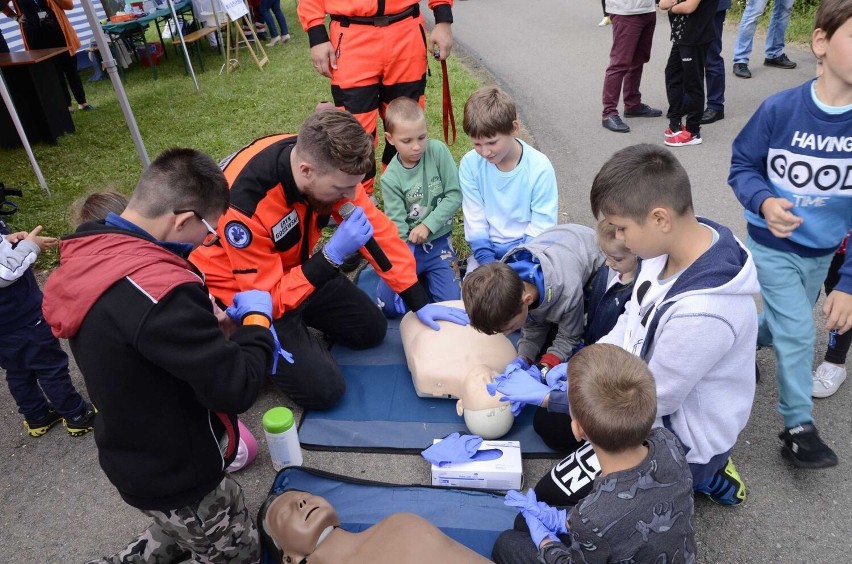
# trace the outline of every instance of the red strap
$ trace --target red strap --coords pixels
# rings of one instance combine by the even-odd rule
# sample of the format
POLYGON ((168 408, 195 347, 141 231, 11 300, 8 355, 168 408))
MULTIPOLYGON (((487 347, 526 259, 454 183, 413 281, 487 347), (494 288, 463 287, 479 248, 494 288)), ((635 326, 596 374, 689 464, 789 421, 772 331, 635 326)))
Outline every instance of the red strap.
POLYGON ((450 146, 454 144, 456 140, 456 128, 452 104, 446 60, 441 60, 442 73, 443 103, 443 130, 445 143, 450 146), (452 142, 449 141, 449 130, 451 126, 452 132, 452 142))

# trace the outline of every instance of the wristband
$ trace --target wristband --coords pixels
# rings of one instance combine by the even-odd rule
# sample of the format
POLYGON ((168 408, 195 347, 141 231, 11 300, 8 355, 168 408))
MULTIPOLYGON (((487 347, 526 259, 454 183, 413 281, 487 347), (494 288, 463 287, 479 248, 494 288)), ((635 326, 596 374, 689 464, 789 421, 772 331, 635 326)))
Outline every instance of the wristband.
POLYGON ((265 315, 258 313, 250 313, 244 317, 242 321, 242 325, 258 325, 262 326, 266 328, 270 328, 271 324, 270 319, 265 315))
POLYGON ((326 260, 329 264, 337 270, 339 270, 339 269, 341 265, 332 260, 327 253, 325 247, 323 247, 322 252, 321 250, 322 255, 326 260))

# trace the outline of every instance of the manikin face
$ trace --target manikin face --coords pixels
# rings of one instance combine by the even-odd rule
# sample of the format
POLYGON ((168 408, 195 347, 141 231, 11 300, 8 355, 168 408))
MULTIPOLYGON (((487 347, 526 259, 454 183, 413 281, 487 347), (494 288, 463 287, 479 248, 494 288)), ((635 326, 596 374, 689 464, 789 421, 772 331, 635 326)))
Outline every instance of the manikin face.
POLYGON ((411 168, 417 165, 426 149, 428 143, 427 128, 425 118, 414 121, 406 121, 402 120, 394 126, 394 133, 385 132, 386 140, 394 146, 398 152, 402 164, 407 168, 411 168))
POLYGON ((266 512, 265 527, 268 533, 282 549, 283 553, 296 562, 309 555, 315 550, 321 533, 328 527, 340 525, 339 517, 332 506, 324 498, 299 491, 291 490, 283 493, 270 504, 266 512))

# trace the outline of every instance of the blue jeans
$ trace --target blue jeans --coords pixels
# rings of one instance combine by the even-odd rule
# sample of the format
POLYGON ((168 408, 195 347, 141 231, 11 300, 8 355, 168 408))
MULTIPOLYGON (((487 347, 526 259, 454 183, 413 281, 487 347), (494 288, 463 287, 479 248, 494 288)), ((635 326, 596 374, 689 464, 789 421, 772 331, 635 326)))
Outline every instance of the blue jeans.
MULTIPOLYGON (((425 276, 428 286, 431 302, 451 301, 460 299, 460 277, 455 253, 448 234, 421 245, 407 244, 414 255, 416 263, 416 272, 418 277, 425 276)), ((386 317, 393 318, 405 313, 405 305, 381 278, 378 283, 376 293, 379 304, 386 317)))
MULTIPOLYGON (((735 41, 733 63, 748 63, 758 19, 764 11, 769 0, 748 0, 740 24, 738 33, 735 41)), ((775 58, 784 53, 785 35, 787 29, 794 0, 774 0, 770 22, 767 32, 765 48, 765 58, 775 58)))
POLYGON ((716 32, 716 38, 709 44, 706 52, 705 69, 707 108, 719 111, 724 111, 725 73, 725 65, 721 55, 723 26, 727 10, 720 10, 715 14, 714 25, 716 32))
POLYGON ((834 254, 818 257, 802 257, 790 252, 773 249, 756 242, 749 237, 746 243, 755 261, 764 309, 759 318, 758 345, 773 345, 776 357, 776 369, 779 392, 778 408, 787 428, 812 421, 812 369, 816 336, 813 318, 813 307, 834 254))
POLYGON ((261 0, 259 9, 262 18, 267 27, 270 38, 274 38, 279 36, 275 23, 276 18, 280 29, 280 35, 288 35, 288 30, 287 21, 281 9, 280 0, 261 0), (274 14, 275 20, 271 15, 274 14))
POLYGON ((76 416, 87 409, 86 403, 73 386, 68 369, 68 357, 61 348, 58 340, 54 337, 48 324, 40 315, 32 324, 0 335, 0 366, 6 370, 6 378, 10 392, 24 418, 34 420, 46 416, 51 406, 63 417, 71 418, 76 416))

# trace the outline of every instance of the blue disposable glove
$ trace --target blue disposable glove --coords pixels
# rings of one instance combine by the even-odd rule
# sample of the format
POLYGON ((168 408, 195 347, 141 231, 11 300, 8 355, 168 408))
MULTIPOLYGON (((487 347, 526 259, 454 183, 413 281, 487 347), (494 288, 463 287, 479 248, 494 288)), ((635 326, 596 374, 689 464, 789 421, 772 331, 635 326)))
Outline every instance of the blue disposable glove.
POLYGON ((568 362, 567 362, 556 365, 547 372, 545 377, 547 385, 553 389, 556 387, 559 382, 567 382, 567 378, 568 362))
POLYGON ((486 239, 484 240, 477 240, 469 242, 473 256, 478 263, 481 265, 497 261, 497 257, 490 241, 486 239))
POLYGON ((540 406, 552 389, 542 382, 538 378, 519 368, 514 368, 506 373, 496 376, 492 382, 486 384, 487 391, 492 397, 499 391, 503 396, 500 401, 510 402, 512 414, 517 417, 525 404, 532 404, 540 406))
POLYGON ((534 490, 530 488, 525 495, 513 490, 508 491, 503 502, 507 505, 518 508, 524 517, 530 529, 532 540, 538 548, 545 537, 555 541, 559 540, 555 535, 567 533, 567 510, 558 510, 542 502, 537 501, 534 490))
POLYGON ((260 290, 249 290, 235 294, 232 305, 226 309, 226 314, 237 323, 241 323, 246 316, 253 313, 257 313, 265 316, 272 320, 272 299, 269 292, 260 290))
POLYGON ((293 364, 295 363, 293 355, 284 349, 281 345, 277 334, 274 328, 270 327, 275 345, 275 350, 273 354, 273 359, 272 374, 277 374, 277 367, 279 356, 285 359, 288 363, 293 364))
POLYGON ((427 461, 439 467, 445 466, 449 463, 456 462, 469 461, 476 453, 483 440, 482 437, 475 435, 461 435, 457 432, 449 435, 439 442, 434 444, 420 453, 427 461))
POLYGON ((449 321, 459 325, 466 325, 470 322, 467 313, 462 309, 435 304, 427 304, 415 312, 419 320, 424 324, 436 331, 441 329, 437 323, 438 320, 449 321))
POLYGON ((324 251, 329 259, 337 265, 341 265, 347 257, 359 250, 373 235, 374 230, 365 213, 361 207, 356 207, 354 212, 338 226, 335 232, 325 246, 324 251))
POLYGON ((506 373, 512 369, 517 368, 523 370, 529 369, 531 365, 529 361, 526 357, 522 356, 518 356, 508 364, 506 366, 503 372, 506 373))

